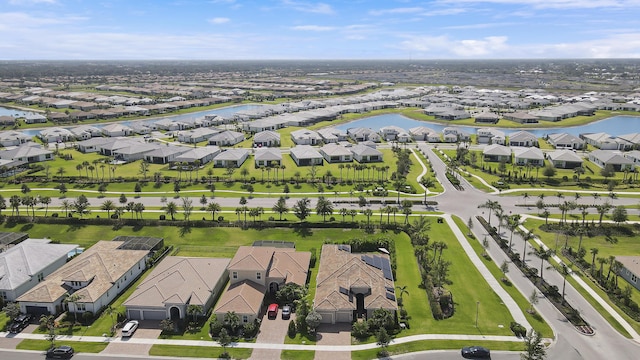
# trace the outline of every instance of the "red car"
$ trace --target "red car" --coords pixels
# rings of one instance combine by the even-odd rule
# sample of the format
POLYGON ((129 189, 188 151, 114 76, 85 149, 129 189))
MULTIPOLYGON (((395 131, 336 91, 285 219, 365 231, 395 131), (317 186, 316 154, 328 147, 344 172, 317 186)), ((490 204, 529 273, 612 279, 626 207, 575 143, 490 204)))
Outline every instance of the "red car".
POLYGON ((268 306, 267 314, 269 319, 275 319, 277 318, 278 310, 278 304, 273 303, 268 306))

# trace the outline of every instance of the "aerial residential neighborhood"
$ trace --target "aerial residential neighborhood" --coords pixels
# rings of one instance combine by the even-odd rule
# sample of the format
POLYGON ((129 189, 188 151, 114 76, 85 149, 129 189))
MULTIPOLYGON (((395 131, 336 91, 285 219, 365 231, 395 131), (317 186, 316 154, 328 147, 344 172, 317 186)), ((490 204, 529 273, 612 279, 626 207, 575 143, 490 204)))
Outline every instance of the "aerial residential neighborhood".
POLYGON ((103 356, 226 357, 244 359, 361 359, 412 356, 478 356, 492 352, 495 358, 516 359, 531 349, 544 350, 549 359, 593 359, 608 353, 622 359, 636 353, 640 336, 637 228, 639 209, 640 92, 621 83, 619 91, 591 89, 587 81, 572 90, 515 85, 529 75, 521 72, 502 86, 483 86, 447 69, 462 85, 390 81, 381 70, 361 65, 366 73, 345 71, 341 76, 317 75, 312 66, 302 75, 283 75, 273 69, 245 79, 233 72, 203 73, 186 69, 180 76, 137 74, 137 85, 124 86, 125 74, 94 81, 70 83, 60 74, 35 83, 4 76, 0 82, 0 176, 0 247, 0 351, 36 350, 38 356, 103 356))

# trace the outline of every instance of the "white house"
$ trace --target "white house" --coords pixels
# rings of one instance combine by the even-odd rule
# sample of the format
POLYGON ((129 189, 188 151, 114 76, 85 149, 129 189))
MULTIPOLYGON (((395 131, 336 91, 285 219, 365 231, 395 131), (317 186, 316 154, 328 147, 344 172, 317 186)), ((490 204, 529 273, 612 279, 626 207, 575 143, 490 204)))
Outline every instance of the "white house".
POLYGON ((217 146, 206 146, 204 147, 199 147, 187 150, 187 151, 180 154, 173 159, 176 163, 183 163, 194 164, 197 160, 201 166, 212 161, 222 150, 217 146))
POLYGON ((13 146, 17 146, 32 141, 32 137, 20 132, 11 130, 9 131, 4 131, 0 132, 0 145, 6 147, 13 146))
POLYGON ((566 149, 560 149, 546 154, 553 166, 557 168, 572 169, 582 166, 583 160, 580 156, 577 155, 574 151, 566 149))
POLYGON ((39 138, 44 142, 50 143, 63 142, 70 141, 74 139, 73 133, 66 129, 57 127, 52 127, 50 128, 44 129, 39 132, 37 136, 39 138))
POLYGON ((314 148, 308 145, 299 145, 294 147, 290 151, 290 155, 294 161, 298 166, 302 166, 323 165, 323 156, 314 148))
POLYGON ((30 313, 38 316, 44 314, 57 314, 69 307, 69 311, 82 313, 88 311, 95 313, 112 302, 130 284, 135 281, 145 269, 149 251, 145 250, 132 250, 118 249, 123 242, 117 241, 98 241, 97 243, 52 273, 31 289, 17 299, 22 313, 30 313), (77 303, 64 304, 64 299, 71 294, 78 295, 79 299, 77 303))
POLYGON ((376 149, 362 144, 359 144, 349 148, 353 155, 353 158, 360 163, 379 162, 383 161, 383 153, 376 149))
POLYGON ((69 254, 75 251, 78 245, 66 244, 54 244, 48 239, 27 239, 22 242, 0 253, 0 298, 7 302, 13 302, 20 296, 43 280, 50 274, 65 264, 69 258, 69 254))
POLYGON ((232 167, 239 168, 249 156, 249 151, 245 149, 228 149, 218 154, 214 159, 214 167, 232 167))
POLYGON ((282 154, 280 150, 276 148, 268 148, 260 148, 255 150, 254 158, 255 168, 266 167, 271 166, 275 164, 280 165, 282 161, 282 154))
POLYGON ((328 163, 349 162, 353 161, 352 153, 349 149, 341 145, 334 143, 330 143, 320 148, 319 151, 328 163))
POLYGON ((514 163, 518 165, 523 165, 544 166, 544 156, 543 151, 536 147, 514 147, 512 148, 514 155, 514 163))
POLYGON ((527 131, 518 131, 513 133, 509 137, 509 146, 526 147, 538 146, 538 141, 537 136, 527 131))
POLYGON ((483 151, 483 156, 485 161, 499 162, 503 161, 509 163, 511 162, 511 155, 512 153, 510 148, 499 144, 493 144, 485 147, 483 151))
POLYGON ((253 136, 253 147, 280 147, 280 133, 273 131, 269 130, 265 130, 257 133, 253 136))
POLYGON ((4 150, 0 151, 0 159, 6 160, 19 161, 27 163, 32 163, 50 160, 53 160, 54 158, 53 152, 43 148, 41 145, 33 143, 26 143, 19 146, 9 150, 4 150))
POLYGON ((207 140, 212 137, 212 136, 221 132, 220 130, 216 129, 206 128, 202 127, 188 130, 180 131, 178 134, 178 141, 185 143, 198 143, 207 140))
POLYGON ((555 134, 550 134, 547 139, 549 143, 557 149, 576 149, 576 150, 584 148, 585 141, 574 135, 566 133, 557 133, 555 134))
POLYGON ((615 171, 633 170, 635 166, 634 161, 624 156, 620 151, 614 150, 596 150, 589 153, 589 160, 599 166, 604 168, 608 165, 611 165, 615 171))
POLYGON ((225 130, 210 137, 208 141, 209 145, 226 146, 232 146, 241 142, 244 140, 244 134, 239 132, 229 130, 225 130))
POLYGON ((300 129, 291 132, 291 138, 293 142, 297 145, 319 145, 322 141, 322 137, 316 132, 312 130, 304 129, 300 129))
POLYGON ((160 146, 153 150, 145 153, 144 157, 147 162, 154 164, 166 164, 174 162, 177 157, 182 154, 190 150, 189 148, 182 146, 160 146))
POLYGON ((129 136, 134 134, 133 130, 127 126, 119 123, 115 123, 106 125, 102 129, 102 133, 106 136, 112 137, 129 136))

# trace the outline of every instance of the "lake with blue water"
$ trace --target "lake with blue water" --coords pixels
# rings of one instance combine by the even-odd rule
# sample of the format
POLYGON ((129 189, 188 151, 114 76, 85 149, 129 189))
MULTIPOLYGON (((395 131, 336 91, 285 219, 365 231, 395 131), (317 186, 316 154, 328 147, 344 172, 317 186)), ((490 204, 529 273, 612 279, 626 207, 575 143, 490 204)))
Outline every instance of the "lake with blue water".
POLYGON ((0 116, 8 116, 19 117, 23 117, 28 114, 35 114, 35 112, 24 111, 15 109, 0 107, 0 116))
MULTIPOLYGON (((640 116, 616 116, 585 125, 570 127, 546 128, 534 128, 524 129, 539 137, 543 137, 548 134, 565 132, 577 136, 582 133, 593 133, 604 132, 610 135, 615 136, 636 132, 640 132, 640 116)), ((453 127, 461 129, 471 134, 475 134, 479 127, 467 126, 445 125, 437 123, 416 120, 408 118, 399 114, 385 114, 361 119, 337 126, 335 127, 345 131, 350 128, 361 127, 367 127, 377 131, 382 127, 394 125, 402 128, 408 131, 411 127, 424 126, 440 132, 446 127, 453 127)), ((522 129, 509 129, 499 128, 507 135, 522 129)))
MULTIPOLYGON (((137 120, 123 121, 119 123, 126 125, 128 125, 135 122, 148 123, 154 122, 163 119, 169 119, 175 121, 184 120, 188 120, 203 117, 207 115, 221 115, 219 116, 231 115, 243 111, 248 111, 257 109, 264 105, 251 104, 246 105, 238 105, 215 109, 185 114, 149 118, 137 120)), ((19 116, 24 116, 25 112, 17 110, 4 108, 0 107, 0 115, 14 115, 19 114, 19 116)), ((34 136, 38 134, 40 130, 22 130, 26 135, 34 136)), ((103 124, 95 123, 89 125, 100 128, 105 125, 103 124)), ((75 124, 77 125, 63 127, 68 129, 82 124, 75 124)))

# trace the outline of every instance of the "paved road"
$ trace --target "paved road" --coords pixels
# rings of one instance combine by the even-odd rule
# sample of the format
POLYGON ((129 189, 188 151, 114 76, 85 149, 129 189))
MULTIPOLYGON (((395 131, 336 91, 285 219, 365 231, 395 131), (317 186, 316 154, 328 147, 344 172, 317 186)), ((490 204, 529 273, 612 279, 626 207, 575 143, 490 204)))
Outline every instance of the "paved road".
MULTIPOLYGON (((77 354, 71 359, 76 360, 112 360, 135 359, 147 359, 170 360, 180 360, 197 359, 199 358, 179 357, 180 358, 172 357, 157 357, 145 355, 146 356, 124 355, 114 355, 92 354, 77 354)), ((0 359, 7 360, 44 360, 44 352, 36 351, 31 351, 9 350, 0 349, 0 359)))
MULTIPOLYGON (((606 321, 568 282, 566 288, 566 298, 596 330, 596 336, 589 337, 579 334, 554 307, 549 301, 542 299, 537 306, 538 311, 550 323, 557 335, 556 343, 551 349, 549 358, 553 360, 576 359, 592 360, 609 359, 637 359, 640 348, 639 344, 622 336, 609 325, 606 321)), ((462 179, 464 191, 457 191, 444 177, 446 166, 432 151, 430 146, 421 144, 420 148, 430 160, 439 178, 443 177, 442 182, 446 190, 444 194, 434 197, 439 203, 439 210, 457 215, 463 219, 473 218, 475 237, 481 239, 487 234, 474 216, 483 214, 483 209, 478 209, 478 205, 485 203, 489 199, 499 201, 506 212, 520 213, 522 209, 515 206, 516 202, 522 198, 502 197, 487 194, 476 189, 462 179)), ((514 285, 524 294, 531 294, 535 288, 531 283, 515 266, 511 265, 509 275, 514 285)), ((508 258, 494 242, 488 251, 496 263, 500 264, 508 258)), ((562 278, 558 273, 551 271, 545 271, 545 280, 562 288, 562 278)), ((521 254, 525 244, 519 236, 514 236, 514 246, 521 254)), ((528 263, 532 266, 539 267, 539 259, 529 255, 528 263)), ((492 214, 494 224, 498 221, 492 214)), ((487 211, 483 216, 488 217, 487 211)), ((532 250, 529 246, 527 251, 532 250)))

